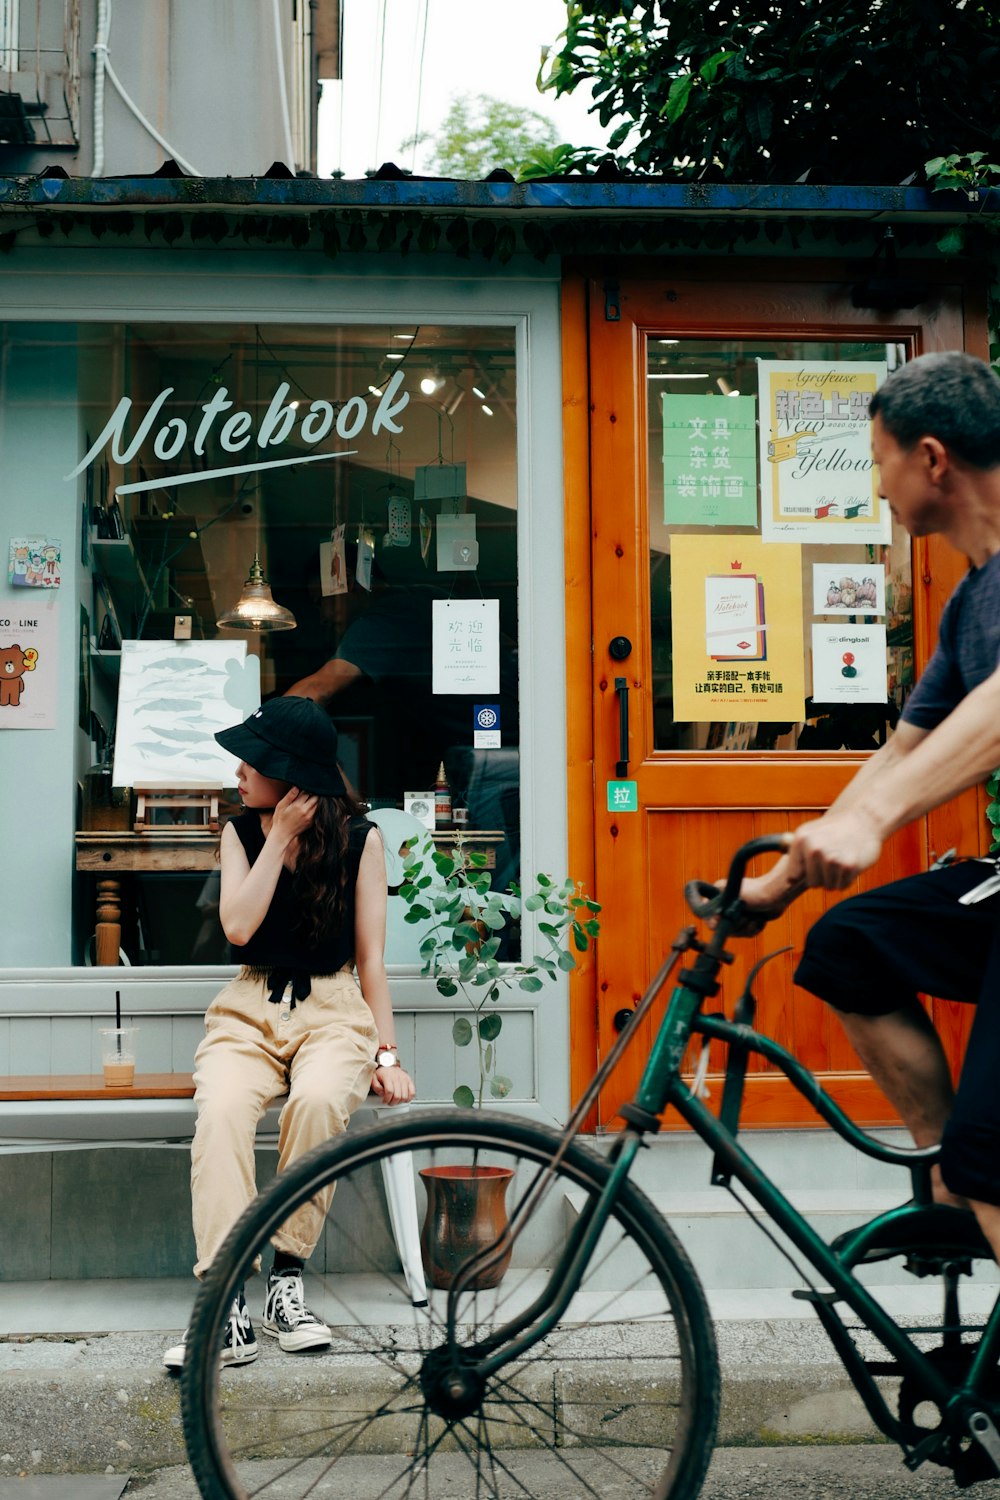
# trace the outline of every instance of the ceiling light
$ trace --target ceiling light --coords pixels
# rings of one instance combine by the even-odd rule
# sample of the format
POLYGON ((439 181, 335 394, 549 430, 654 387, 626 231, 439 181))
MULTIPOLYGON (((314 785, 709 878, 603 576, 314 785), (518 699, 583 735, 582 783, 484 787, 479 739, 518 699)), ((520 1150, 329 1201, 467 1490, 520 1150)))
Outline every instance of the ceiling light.
POLYGON ((485 400, 485 391, 474 385, 472 388, 474 395, 481 400, 485 400))
POLYGON ((232 609, 223 613, 217 621, 219 627, 261 632, 288 630, 296 628, 295 618, 291 611, 278 604, 273 600, 270 588, 260 568, 259 555, 255 553, 248 577, 245 581, 240 597, 232 609))
POLYGON ((397 333, 392 336, 397 339, 408 340, 412 340, 416 335, 412 333, 397 333))
POLYGON ((370 384, 368 388, 369 392, 374 396, 379 397, 383 394, 382 389, 374 384, 370 384))
POLYGON ((406 357, 404 352, 389 352, 386 356, 387 360, 398 361, 402 360, 406 357))
POLYGON ((444 382, 433 375, 425 375, 420 382, 420 388, 423 394, 430 397, 444 382))
POLYGON ((493 409, 484 403, 483 402, 481 409, 486 415, 491 416, 494 414, 493 409))
POLYGON ((656 341, 661 345, 670 346, 674 346, 679 343, 679 339, 665 338, 661 338, 656 341))

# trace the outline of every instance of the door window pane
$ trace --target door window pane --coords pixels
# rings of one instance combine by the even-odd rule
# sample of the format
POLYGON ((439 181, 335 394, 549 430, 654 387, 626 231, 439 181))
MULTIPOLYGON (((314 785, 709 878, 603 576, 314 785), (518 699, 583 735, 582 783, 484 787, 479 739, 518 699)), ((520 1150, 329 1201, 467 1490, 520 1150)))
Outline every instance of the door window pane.
MULTIPOLYGON (((893 522, 890 539, 859 540, 851 520, 864 506, 843 505, 836 524, 822 528, 825 496, 817 488, 807 527, 791 527, 792 541, 762 538, 762 503, 771 504, 777 469, 790 456, 803 471, 863 464, 839 443, 830 410, 848 412, 848 396, 823 397, 822 370, 854 363, 895 369, 905 358, 905 345, 855 341, 703 340, 650 336, 646 355, 650 564, 650 614, 654 750, 872 750, 885 741, 913 684, 911 541, 893 522), (760 458, 759 361, 779 361, 811 371, 802 391, 779 395, 787 439, 760 458), (787 585, 765 602, 755 575, 723 590, 724 571, 741 569, 740 546, 750 556, 772 555, 787 585), (694 568, 672 587, 673 566, 718 555, 696 577, 694 568), (777 662, 802 649, 790 693, 777 662), (714 607, 734 610, 735 632, 707 618, 714 607), (768 695, 766 711, 741 711, 740 697, 768 695), (713 705, 702 718, 689 711, 695 689, 713 705), (674 644, 679 638, 685 654, 675 683, 674 644), (711 538, 701 549, 677 539, 711 538), (699 682, 691 684, 696 655, 699 682)), ((858 495, 871 493, 870 463, 858 477, 858 495)))

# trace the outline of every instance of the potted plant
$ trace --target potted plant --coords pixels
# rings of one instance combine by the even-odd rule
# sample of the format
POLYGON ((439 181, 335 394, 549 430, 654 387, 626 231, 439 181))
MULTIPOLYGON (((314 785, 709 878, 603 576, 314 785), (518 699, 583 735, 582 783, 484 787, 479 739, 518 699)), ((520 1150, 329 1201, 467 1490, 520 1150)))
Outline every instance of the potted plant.
MULTIPOLYGON (((482 1106, 486 1093, 498 1100, 510 1094, 513 1081, 499 1069, 498 1041, 504 1025, 498 1002, 514 989, 535 993, 577 965, 570 945, 583 952, 599 932, 599 905, 571 880, 558 881, 544 873, 535 874, 533 887, 527 894, 514 882, 503 892, 492 890, 486 855, 471 847, 459 832, 450 851, 436 849, 429 838, 412 841, 403 860, 404 878, 398 893, 408 906, 405 922, 430 925, 419 946, 423 974, 433 977, 440 995, 461 998, 470 1014, 456 1017, 451 1035, 458 1048, 475 1046, 473 1084, 461 1083, 452 1094, 458 1107, 482 1106), (519 926, 523 911, 538 912, 537 933, 544 950, 526 961, 504 962, 502 955, 519 926)), ((498 1239, 506 1226, 505 1194, 512 1173, 507 1168, 438 1166, 421 1171, 428 1191, 428 1209, 422 1236, 425 1266, 432 1285, 447 1289, 457 1268, 498 1239)), ((468 1284, 470 1290, 496 1285, 506 1270, 512 1246, 503 1257, 491 1263, 468 1284)))

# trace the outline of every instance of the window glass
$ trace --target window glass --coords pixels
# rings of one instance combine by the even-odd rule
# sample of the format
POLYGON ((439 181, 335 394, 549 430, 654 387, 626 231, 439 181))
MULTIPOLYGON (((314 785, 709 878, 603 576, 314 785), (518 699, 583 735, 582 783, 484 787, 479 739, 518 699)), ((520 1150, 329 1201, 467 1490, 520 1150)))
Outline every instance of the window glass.
MULTIPOLYGON (((138 325, 80 329, 81 432, 92 538, 91 699, 95 763, 109 757, 116 730, 123 641, 242 640, 259 664, 261 697, 297 690, 324 697, 339 732, 341 764, 351 786, 377 815, 393 808, 433 822, 434 792, 441 766, 472 846, 485 854, 499 888, 516 876, 519 862, 515 370, 512 330, 479 326, 138 325), (256 557, 276 604, 294 614, 295 629, 251 633, 225 627, 256 557), (477 730, 473 709, 485 705, 489 712, 477 730), (495 662, 493 686, 481 664, 495 662)), ((148 867, 124 882, 123 946, 131 963, 227 962, 229 953, 217 921, 218 871, 165 869, 150 856, 148 867)), ((183 694, 163 693, 155 729, 168 781, 171 746, 185 744, 183 694)), ((420 935, 392 916, 387 954, 389 962, 412 962, 420 935)), ((123 799, 105 780, 84 799, 93 805, 123 799)), ((399 823, 388 821, 387 842, 398 841, 399 823)), ((181 809, 172 815, 185 825, 198 817, 181 809)))
POLYGON ((868 447, 866 392, 906 357, 903 344, 755 339, 700 340, 650 336, 646 362, 654 750, 871 750, 884 742, 914 681, 910 539, 878 502, 868 447))

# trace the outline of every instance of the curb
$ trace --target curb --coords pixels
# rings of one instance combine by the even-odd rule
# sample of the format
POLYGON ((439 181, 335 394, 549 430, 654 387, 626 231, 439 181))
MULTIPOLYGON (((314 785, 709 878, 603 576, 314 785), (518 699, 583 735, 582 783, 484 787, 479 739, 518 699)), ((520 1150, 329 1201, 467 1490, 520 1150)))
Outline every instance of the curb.
MULTIPOLYGON (((186 1463, 181 1425, 178 1382, 163 1371, 159 1359, 169 1339, 158 1333, 30 1337, 0 1344, 0 1443, 0 1478, 20 1473, 143 1472, 186 1463)), ((722 1405, 718 1441, 722 1447, 882 1442, 819 1326, 799 1322, 717 1323, 722 1379, 722 1405)), ((526 1375, 539 1429, 560 1441, 585 1441, 590 1434, 642 1440, 642 1406, 635 1403, 654 1379, 661 1393, 673 1378, 668 1365, 651 1345, 656 1329, 609 1324, 593 1330, 593 1347, 584 1358, 562 1364, 554 1357, 531 1368, 526 1375), (612 1377, 600 1351, 613 1337, 617 1356, 612 1377), (621 1342, 627 1341, 632 1379, 622 1379, 621 1342)), ((274 1413, 294 1427, 296 1410, 328 1403, 343 1417, 351 1410, 367 1411, 398 1387, 398 1373, 342 1340, 321 1355, 289 1356, 265 1339, 255 1364, 223 1373, 226 1397, 246 1434, 256 1422, 263 1443, 280 1436, 274 1413)), ((401 1417, 397 1426, 386 1424, 378 1451, 405 1451, 412 1446, 411 1424, 401 1417)), ((882 1381, 882 1390, 890 1393, 897 1382, 882 1381)))

